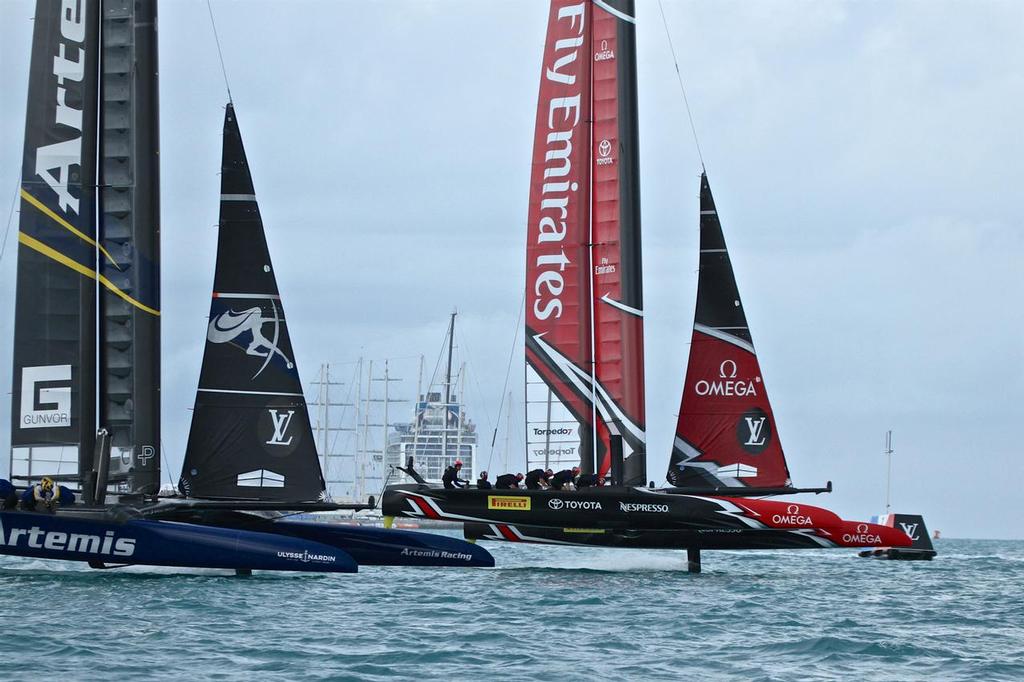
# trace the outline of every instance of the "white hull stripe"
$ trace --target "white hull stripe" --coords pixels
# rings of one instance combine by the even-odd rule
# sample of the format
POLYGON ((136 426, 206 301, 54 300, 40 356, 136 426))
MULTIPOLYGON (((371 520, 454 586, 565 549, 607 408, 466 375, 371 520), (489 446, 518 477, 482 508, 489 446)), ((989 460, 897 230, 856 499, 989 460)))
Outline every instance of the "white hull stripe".
POLYGON ((756 351, 751 343, 745 340, 712 327, 700 324, 694 324, 694 330, 734 345, 756 355, 756 351))
POLYGON ((252 194, 221 194, 221 201, 256 201, 256 196, 252 194))
POLYGON ((219 393, 230 394, 259 395, 279 396, 298 397, 304 397, 302 393, 291 393, 275 392, 255 391, 237 390, 217 389, 197 388, 199 392, 219 393))
POLYGON ((231 293, 213 292, 213 298, 238 299, 255 299, 280 300, 280 295, 257 293, 231 293))
POLYGON ((616 17, 627 22, 635 24, 635 17, 632 17, 610 6, 602 0, 594 0, 594 4, 616 17))
POLYGON ((643 311, 632 307, 611 298, 606 294, 600 299, 604 302, 623 311, 638 317, 642 318, 644 314, 643 311))

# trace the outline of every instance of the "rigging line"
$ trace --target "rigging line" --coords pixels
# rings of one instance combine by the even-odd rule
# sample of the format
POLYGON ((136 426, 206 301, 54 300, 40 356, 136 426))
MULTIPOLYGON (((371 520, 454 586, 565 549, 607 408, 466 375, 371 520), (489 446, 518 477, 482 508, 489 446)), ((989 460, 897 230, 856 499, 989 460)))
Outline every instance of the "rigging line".
POLYGON ((173 490, 174 486, 175 488, 173 479, 171 475, 169 467, 170 463, 167 458, 166 450, 164 446, 164 443, 161 436, 160 441, 160 455, 161 463, 168 466, 162 466, 160 470, 167 475, 168 482, 173 490))
POLYGON ((0 263, 2 263, 6 250, 6 245, 8 240, 17 202, 20 192, 20 187, 21 183, 20 178, 14 192, 4 235, 2 242, 0 242, 0 263))
POLYGON ((213 32, 224 79, 228 97, 229 103, 233 104, 227 73, 217 30, 212 9, 211 0, 207 0, 207 5, 213 32))
MULTIPOLYGON (((473 382, 470 388, 475 386, 477 397, 480 401, 484 417, 487 421, 489 425, 497 422, 491 422, 490 417, 479 381, 477 372, 472 373, 473 382)), ((465 348, 466 362, 469 366, 473 366, 470 349, 464 335, 458 337, 465 348)), ((461 428, 465 415, 460 413, 459 423, 461 428)), ((464 396, 460 396, 460 402, 464 405, 464 396)), ((474 460, 474 466, 479 464, 474 460)), ((478 467, 477 472, 481 471, 478 467)), ((497 426, 495 426, 495 431, 497 430, 497 426)))
POLYGON ((524 316, 525 303, 526 297, 526 290, 524 289, 520 308, 516 320, 516 324, 509 356, 506 373, 501 396, 498 413, 495 422, 495 426, 492 438, 488 462, 488 471, 490 471, 493 458, 496 439, 505 402, 512 364, 514 359, 516 349, 518 345, 518 339, 519 329, 524 316))
POLYGON ((672 40, 663 6, 662 0, 658 0, 658 3, 675 68, 680 88, 687 113, 698 156, 702 167, 702 171, 706 171, 701 148, 696 131, 691 109, 689 104, 676 54, 672 40))
POLYGON ((374 502, 370 509, 375 510, 381 505, 383 497, 387 488, 388 484, 392 477, 395 471, 394 467, 391 467, 384 479, 380 494, 374 499, 374 502))

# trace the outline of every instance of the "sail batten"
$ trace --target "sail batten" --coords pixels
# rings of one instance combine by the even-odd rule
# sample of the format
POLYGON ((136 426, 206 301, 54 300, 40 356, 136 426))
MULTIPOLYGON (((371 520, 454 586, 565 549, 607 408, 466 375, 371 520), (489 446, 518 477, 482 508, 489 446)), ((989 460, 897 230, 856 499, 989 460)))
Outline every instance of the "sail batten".
POLYGON ((701 178, 700 207, 700 266, 694 325, 684 388, 667 478, 671 484, 683 487, 736 487, 777 488, 791 485, 790 476, 739 293, 721 225, 708 180, 705 173, 701 178))
POLYGON ((229 104, 225 113, 223 149, 221 201, 216 268, 203 362, 179 489, 189 497, 203 498, 290 501, 313 501, 324 497, 325 487, 283 307, 233 105, 229 104))

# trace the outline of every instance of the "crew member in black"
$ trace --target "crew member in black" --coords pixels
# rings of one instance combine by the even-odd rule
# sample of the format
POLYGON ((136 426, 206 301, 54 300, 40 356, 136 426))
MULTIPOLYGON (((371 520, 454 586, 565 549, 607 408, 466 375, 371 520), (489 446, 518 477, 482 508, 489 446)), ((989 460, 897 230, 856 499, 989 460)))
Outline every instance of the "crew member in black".
POLYGON ((513 474, 509 473, 498 476, 495 481, 495 489, 518 489, 520 483, 524 477, 522 473, 513 474))
POLYGON ((574 489, 573 485, 576 477, 580 472, 580 467, 572 467, 574 468, 560 471, 554 474, 551 479, 551 488, 557 490, 570 490, 574 489))
POLYGON ((550 487, 549 482, 552 474, 550 469, 546 471, 541 469, 536 469, 528 472, 525 477, 526 488, 533 490, 546 489, 550 487))
POLYGON ((492 489, 492 484, 488 480, 488 472, 482 471, 479 476, 477 483, 477 488, 483 490, 487 490, 492 489))
POLYGON ((454 464, 446 468, 442 477, 442 481, 446 489, 461 488, 465 487, 470 481, 459 478, 459 474, 463 465, 462 460, 456 460, 454 464))
POLYGON ((576 485, 577 489, 588 487, 599 487, 605 485, 605 479, 597 474, 582 474, 576 478, 576 485))

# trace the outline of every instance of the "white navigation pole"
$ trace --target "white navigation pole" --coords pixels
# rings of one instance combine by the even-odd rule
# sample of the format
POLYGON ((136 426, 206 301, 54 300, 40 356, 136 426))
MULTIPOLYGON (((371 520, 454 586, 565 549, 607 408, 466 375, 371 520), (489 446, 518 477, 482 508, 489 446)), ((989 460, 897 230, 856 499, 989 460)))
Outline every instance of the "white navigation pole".
POLYGON ((891 472, 892 456, 893 452, 891 439, 892 431, 888 429, 886 436, 886 448, 884 452, 887 456, 887 470, 886 493, 886 514, 890 514, 891 500, 891 472))

